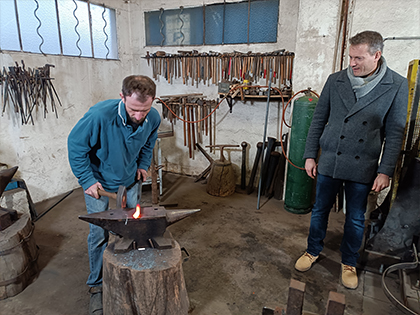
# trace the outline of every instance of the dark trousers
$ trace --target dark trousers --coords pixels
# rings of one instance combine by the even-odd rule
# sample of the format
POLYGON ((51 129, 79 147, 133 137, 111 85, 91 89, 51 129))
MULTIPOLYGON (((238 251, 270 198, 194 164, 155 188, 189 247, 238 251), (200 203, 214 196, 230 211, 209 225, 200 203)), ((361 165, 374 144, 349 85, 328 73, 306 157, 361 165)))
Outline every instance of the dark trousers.
POLYGON ((365 184, 349 181, 345 181, 331 178, 318 173, 317 179, 316 194, 316 198, 314 206, 312 210, 307 252, 314 256, 318 256, 324 246, 324 239, 326 235, 330 210, 333 206, 338 192, 344 182, 344 186, 346 205, 346 216, 344 228, 344 232, 340 248, 342 255, 342 263, 348 265, 355 267, 359 256, 358 252, 362 243, 364 231, 365 213, 367 205, 367 199, 373 184, 365 184))

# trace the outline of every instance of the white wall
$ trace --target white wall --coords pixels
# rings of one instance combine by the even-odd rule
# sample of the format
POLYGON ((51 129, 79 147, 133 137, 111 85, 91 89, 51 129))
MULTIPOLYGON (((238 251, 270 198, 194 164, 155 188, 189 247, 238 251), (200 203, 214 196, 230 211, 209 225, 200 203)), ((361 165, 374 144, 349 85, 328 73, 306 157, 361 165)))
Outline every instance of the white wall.
MULTIPOLYGON (((137 73, 152 76, 151 70, 143 56, 149 51, 163 50, 175 54, 180 47, 145 47, 144 11, 194 6, 222 1, 183 1, 106 0, 105 5, 116 9, 120 61, 108 61, 85 58, 40 55, 15 52, 0 52, 0 67, 6 67, 24 59, 26 66, 33 68, 49 63, 55 64, 50 75, 55 78, 54 84, 64 106, 58 109, 59 119, 50 113, 45 120, 40 114, 34 125, 20 126, 18 118, 9 112, 0 119, 0 162, 19 166, 19 175, 26 181, 34 201, 43 200, 78 187, 77 182, 68 166, 66 142, 68 133, 90 106, 103 99, 118 97, 122 80, 126 75, 137 73)), ((207 46, 186 46, 183 50, 230 52, 239 51, 268 52, 284 48, 295 53, 293 86, 295 91, 310 87, 319 92, 332 69, 337 35, 341 0, 308 1, 280 0, 278 39, 276 44, 207 46)), ((351 13, 350 35, 366 29, 379 30, 384 37, 399 36, 420 36, 419 14, 420 0, 405 0, 397 4, 390 0, 354 0, 354 9, 351 13)), ((266 101, 250 103, 236 102, 231 114, 226 103, 222 103, 216 114, 216 144, 239 144, 245 140, 252 145, 248 158, 248 169, 252 167, 256 143, 263 138, 266 101)), ((196 150, 194 159, 188 159, 188 149, 183 146, 183 134, 182 123, 175 125, 175 137, 162 139, 164 163, 167 170, 188 174, 199 174, 208 164, 207 160, 196 150)), ((408 61, 419 57, 419 41, 386 41, 384 54, 389 66, 405 77, 408 61)), ((209 99, 217 99, 217 85, 184 86, 180 80, 169 85, 163 77, 157 83, 157 95, 188 93, 203 93, 209 99)), ((267 136, 279 138, 281 117, 279 102, 271 102, 267 136)), ((241 154, 239 149, 228 154, 236 168, 240 168, 241 154)), ((203 145, 208 144, 208 139, 204 139, 203 145)), ((219 158, 218 152, 213 158, 219 158)))
MULTIPOLYGON (((405 0, 397 3, 391 0, 383 0, 379 1, 371 0, 355 1, 354 11, 351 28, 352 35, 364 30, 372 30, 380 32, 384 39, 395 37, 420 37, 420 0, 405 0)), ((407 39, 405 40, 386 40, 384 44, 384 56, 389 67, 405 77, 407 74, 409 61, 420 58, 420 39, 412 40, 407 39)))
POLYGON ((25 66, 32 68, 42 67, 46 64, 52 64, 56 67, 51 69, 51 78, 63 105, 62 107, 57 105, 58 119, 50 111, 44 120, 42 112, 37 112, 34 125, 28 124, 23 126, 20 122, 20 117, 9 108, 0 119, 0 162, 11 166, 19 166, 17 176, 25 180, 29 188, 30 194, 35 202, 50 198, 78 187, 77 181, 71 172, 68 162, 67 153, 67 136, 74 125, 92 105, 101 100, 109 98, 118 98, 122 80, 126 75, 134 72, 133 61, 129 36, 129 6, 121 1, 106 0, 104 4, 117 9, 117 13, 120 60, 115 61, 63 56, 57 56, 5 51, 0 54, 0 68, 13 66, 16 61, 21 66, 21 59, 25 61, 25 66))

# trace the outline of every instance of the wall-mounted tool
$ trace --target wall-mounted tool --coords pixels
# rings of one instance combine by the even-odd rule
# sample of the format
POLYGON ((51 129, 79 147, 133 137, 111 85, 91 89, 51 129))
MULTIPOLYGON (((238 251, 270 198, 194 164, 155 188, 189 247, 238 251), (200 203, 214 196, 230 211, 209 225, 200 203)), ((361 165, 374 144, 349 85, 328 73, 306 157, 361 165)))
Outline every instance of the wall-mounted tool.
POLYGON ((230 81, 236 79, 242 82, 244 80, 257 83, 260 79, 265 79, 268 86, 269 69, 273 69, 273 82, 284 92, 292 90, 292 71, 293 67, 294 53, 283 49, 266 53, 242 53, 236 51, 232 53, 202 52, 194 51, 178 51, 178 54, 165 54, 165 52, 159 52, 143 57, 148 61, 152 60, 153 79, 158 80, 158 76, 164 77, 169 83, 173 83, 175 79, 182 78, 183 84, 189 84, 197 86, 200 82, 204 84, 210 85, 210 80, 213 85, 217 84, 221 81, 230 81))
POLYGON ((167 119, 174 123, 179 119, 183 121, 184 127, 184 146, 187 146, 189 150, 189 157, 194 158, 194 152, 197 148, 196 144, 203 142, 204 135, 209 137, 209 143, 212 144, 212 112, 216 105, 216 100, 206 100, 204 95, 200 93, 193 93, 191 94, 185 94, 161 96, 158 100, 162 105, 162 115, 164 119, 167 119))

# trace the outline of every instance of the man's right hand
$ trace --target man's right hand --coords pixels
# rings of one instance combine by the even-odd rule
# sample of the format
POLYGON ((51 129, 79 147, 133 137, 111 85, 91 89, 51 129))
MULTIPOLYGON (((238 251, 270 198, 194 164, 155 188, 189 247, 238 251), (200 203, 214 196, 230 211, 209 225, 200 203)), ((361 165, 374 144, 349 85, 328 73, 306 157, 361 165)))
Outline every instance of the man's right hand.
POLYGON ((97 199, 101 198, 100 197, 98 193, 98 189, 104 190, 101 184, 102 183, 97 182, 91 186, 87 189, 86 188, 85 193, 97 199))
POLYGON ((315 159, 309 158, 310 159, 306 159, 305 164, 305 168, 307 175, 313 179, 315 179, 315 178, 317 174, 317 165, 315 159))

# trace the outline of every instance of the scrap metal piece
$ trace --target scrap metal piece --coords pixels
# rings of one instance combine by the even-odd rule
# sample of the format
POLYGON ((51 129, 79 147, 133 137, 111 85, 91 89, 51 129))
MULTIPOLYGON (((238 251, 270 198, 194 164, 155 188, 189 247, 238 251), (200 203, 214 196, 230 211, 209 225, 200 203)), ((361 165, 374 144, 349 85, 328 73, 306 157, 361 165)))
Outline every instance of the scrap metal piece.
POLYGON ((16 172, 18 168, 18 166, 15 166, 15 167, 8 169, 0 171, 0 197, 6 188, 8 184, 11 180, 16 172))

